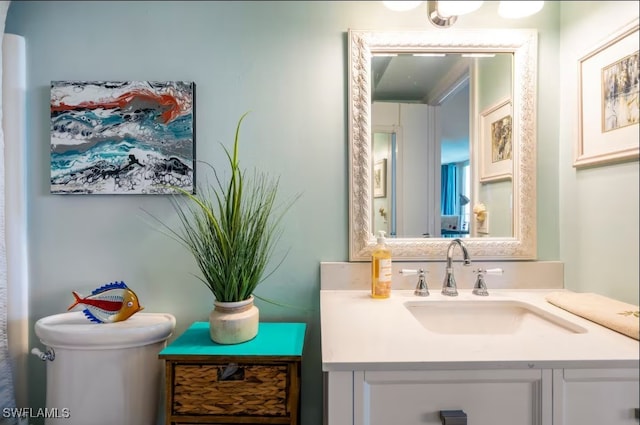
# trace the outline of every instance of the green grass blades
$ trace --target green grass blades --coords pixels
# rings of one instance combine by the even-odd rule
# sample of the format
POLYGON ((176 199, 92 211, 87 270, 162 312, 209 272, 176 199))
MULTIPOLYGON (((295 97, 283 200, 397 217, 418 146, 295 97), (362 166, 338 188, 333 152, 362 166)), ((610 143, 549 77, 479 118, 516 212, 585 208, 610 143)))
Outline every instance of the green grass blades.
POLYGON ((165 225, 169 235, 184 245, 192 253, 202 274, 201 279, 218 301, 227 302, 246 300, 264 278, 267 266, 273 254, 275 245, 281 234, 280 224, 283 216, 294 201, 280 209, 276 204, 279 181, 263 173, 256 172, 249 176, 239 166, 238 149, 240 128, 246 113, 238 120, 232 153, 224 147, 231 173, 227 182, 222 181, 213 167, 215 182, 199 188, 195 194, 176 188, 185 197, 172 197, 172 203, 180 220, 180 230, 174 230, 165 225))

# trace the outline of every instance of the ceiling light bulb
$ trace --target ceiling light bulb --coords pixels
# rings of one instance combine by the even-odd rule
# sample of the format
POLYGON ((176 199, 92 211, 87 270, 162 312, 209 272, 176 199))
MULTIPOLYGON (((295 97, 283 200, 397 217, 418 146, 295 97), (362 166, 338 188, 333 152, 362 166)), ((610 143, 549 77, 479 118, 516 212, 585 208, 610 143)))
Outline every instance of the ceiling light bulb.
POLYGON ((498 13, 502 18, 513 19, 520 18, 532 15, 540 11, 544 5, 544 1, 500 1, 498 8, 498 13))
POLYGON ((406 11, 414 9, 418 7, 424 1, 383 1, 384 6, 391 10, 396 11, 406 11))
POLYGON ((458 16, 465 14, 470 13, 478 9, 483 5, 483 1, 437 1, 436 4, 439 15, 443 17, 458 16))

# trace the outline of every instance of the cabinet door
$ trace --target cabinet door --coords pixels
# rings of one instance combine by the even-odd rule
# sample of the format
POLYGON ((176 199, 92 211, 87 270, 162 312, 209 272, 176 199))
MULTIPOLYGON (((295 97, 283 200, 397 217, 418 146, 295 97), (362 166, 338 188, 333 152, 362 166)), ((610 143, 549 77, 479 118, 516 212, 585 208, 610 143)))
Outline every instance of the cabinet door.
POLYGON ((325 372, 324 379, 324 425, 353 425, 353 392, 354 374, 361 376, 362 372, 339 371, 325 372))
POLYGON ((638 369, 566 369, 554 371, 554 425, 638 425, 639 421, 636 417, 636 410, 639 406, 640 394, 639 386, 640 382, 638 369))
POLYGON ((549 389, 543 390, 542 370, 526 370, 439 371, 365 372, 361 382, 356 382, 354 396, 354 425, 442 425, 438 415, 441 410, 463 410, 467 415, 468 425, 542 425, 542 410, 543 398, 548 398, 548 405, 551 401, 551 380, 547 378, 549 389))

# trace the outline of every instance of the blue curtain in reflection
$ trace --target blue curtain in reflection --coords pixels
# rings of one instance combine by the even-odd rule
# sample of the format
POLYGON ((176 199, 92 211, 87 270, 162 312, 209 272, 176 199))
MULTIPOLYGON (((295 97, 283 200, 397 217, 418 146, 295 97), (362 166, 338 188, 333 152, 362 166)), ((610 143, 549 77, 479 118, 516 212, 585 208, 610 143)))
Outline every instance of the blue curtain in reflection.
POLYGON ((441 215, 456 215, 456 196, 457 168, 456 164, 443 164, 441 167, 441 215))

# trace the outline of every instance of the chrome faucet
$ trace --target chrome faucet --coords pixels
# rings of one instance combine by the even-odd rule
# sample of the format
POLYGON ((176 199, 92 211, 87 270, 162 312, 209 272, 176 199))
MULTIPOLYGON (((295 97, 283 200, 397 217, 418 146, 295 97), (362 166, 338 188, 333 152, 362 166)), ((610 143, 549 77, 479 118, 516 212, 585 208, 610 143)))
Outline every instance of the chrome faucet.
POLYGON ((472 291, 473 295, 485 296, 489 295, 485 281, 484 276, 486 274, 499 275, 503 274, 503 269, 500 268, 484 269, 481 268, 473 271, 477 274, 476 282, 472 291))
POLYGON ((452 261, 453 257, 453 252, 456 245, 460 246, 463 256, 464 266, 470 266, 471 262, 467 249, 462 240, 456 238, 448 245, 446 260, 446 272, 441 293, 448 296, 457 296, 458 294, 455 278, 454 278, 452 261))
POLYGON ((418 274, 418 281, 416 287, 414 291, 414 295, 418 296, 425 297, 430 295, 426 280, 424 268, 423 270, 422 268, 418 270, 410 269, 401 269, 399 274, 408 275, 418 274))

